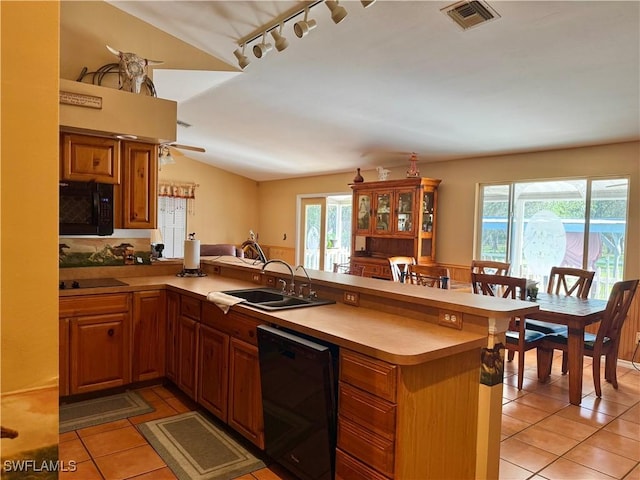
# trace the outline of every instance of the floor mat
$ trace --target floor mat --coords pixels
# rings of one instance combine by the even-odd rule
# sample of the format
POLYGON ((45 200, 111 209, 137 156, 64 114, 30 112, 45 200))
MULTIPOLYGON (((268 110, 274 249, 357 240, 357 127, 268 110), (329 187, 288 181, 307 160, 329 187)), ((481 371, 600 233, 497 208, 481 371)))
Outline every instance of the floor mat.
POLYGON ((193 411, 174 416, 147 422, 138 426, 139 430, 180 480, 225 480, 237 477, 264 467, 264 463, 253 455, 223 431, 198 412, 193 411))
POLYGON ((110 422, 137 415, 153 412, 155 409, 144 400, 141 396, 134 392, 130 391, 123 393, 90 400, 60 405, 59 414, 59 431, 62 433, 78 429, 110 422))

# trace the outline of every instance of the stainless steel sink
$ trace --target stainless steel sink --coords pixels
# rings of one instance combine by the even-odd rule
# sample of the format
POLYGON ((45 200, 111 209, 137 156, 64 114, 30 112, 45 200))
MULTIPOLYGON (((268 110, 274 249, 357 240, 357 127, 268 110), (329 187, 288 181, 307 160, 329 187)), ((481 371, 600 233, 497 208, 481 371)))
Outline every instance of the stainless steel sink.
POLYGON ((265 288, 255 288, 253 289, 246 289, 226 291, 222 292, 229 295, 244 299, 246 304, 261 309, 270 311, 288 309, 316 306, 336 303, 332 300, 313 298, 304 298, 283 294, 280 290, 265 288))

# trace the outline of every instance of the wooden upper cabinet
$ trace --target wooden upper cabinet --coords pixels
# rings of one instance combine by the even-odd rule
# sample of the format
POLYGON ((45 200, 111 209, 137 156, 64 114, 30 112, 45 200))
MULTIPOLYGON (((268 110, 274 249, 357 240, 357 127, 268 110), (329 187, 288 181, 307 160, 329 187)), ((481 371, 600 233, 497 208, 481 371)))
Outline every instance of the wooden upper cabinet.
MULTIPOLYGON (((127 141, 123 143, 122 153, 123 177, 121 197, 122 205, 122 228, 129 229, 149 229, 156 228, 157 222, 157 178, 158 158, 157 145, 127 141)), ((116 217, 116 227, 118 222, 116 217)))
POLYGON ((101 183, 116 184, 120 183, 121 162, 120 157, 120 142, 116 139, 64 133, 61 136, 61 179, 73 181, 95 181, 101 183))

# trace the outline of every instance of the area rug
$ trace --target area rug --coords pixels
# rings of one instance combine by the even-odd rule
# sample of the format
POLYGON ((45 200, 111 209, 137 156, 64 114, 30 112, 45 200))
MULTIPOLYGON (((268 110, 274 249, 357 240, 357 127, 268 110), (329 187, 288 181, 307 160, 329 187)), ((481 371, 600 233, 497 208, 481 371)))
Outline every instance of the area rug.
POLYGON ((264 463, 253 455, 223 431, 198 412, 193 411, 174 416, 151 421, 138 426, 139 430, 180 480, 226 480, 235 478, 264 467, 264 463))
POLYGON ((60 405, 59 412, 59 431, 62 433, 78 429, 110 422, 137 415, 153 412, 155 409, 144 400, 141 396, 131 390, 123 393, 90 400, 60 405))

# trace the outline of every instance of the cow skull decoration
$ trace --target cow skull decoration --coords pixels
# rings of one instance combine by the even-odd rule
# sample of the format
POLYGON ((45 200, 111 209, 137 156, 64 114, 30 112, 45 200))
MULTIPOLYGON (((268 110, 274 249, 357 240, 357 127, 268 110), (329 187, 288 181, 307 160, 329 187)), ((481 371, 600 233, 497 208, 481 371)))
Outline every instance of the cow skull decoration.
POLYGON ((127 53, 119 51, 107 45, 106 47, 110 52, 119 57, 119 71, 121 83, 121 87, 123 90, 135 93, 140 93, 142 85, 147 77, 146 70, 147 65, 158 65, 164 63, 161 61, 148 60, 133 53, 127 53))

